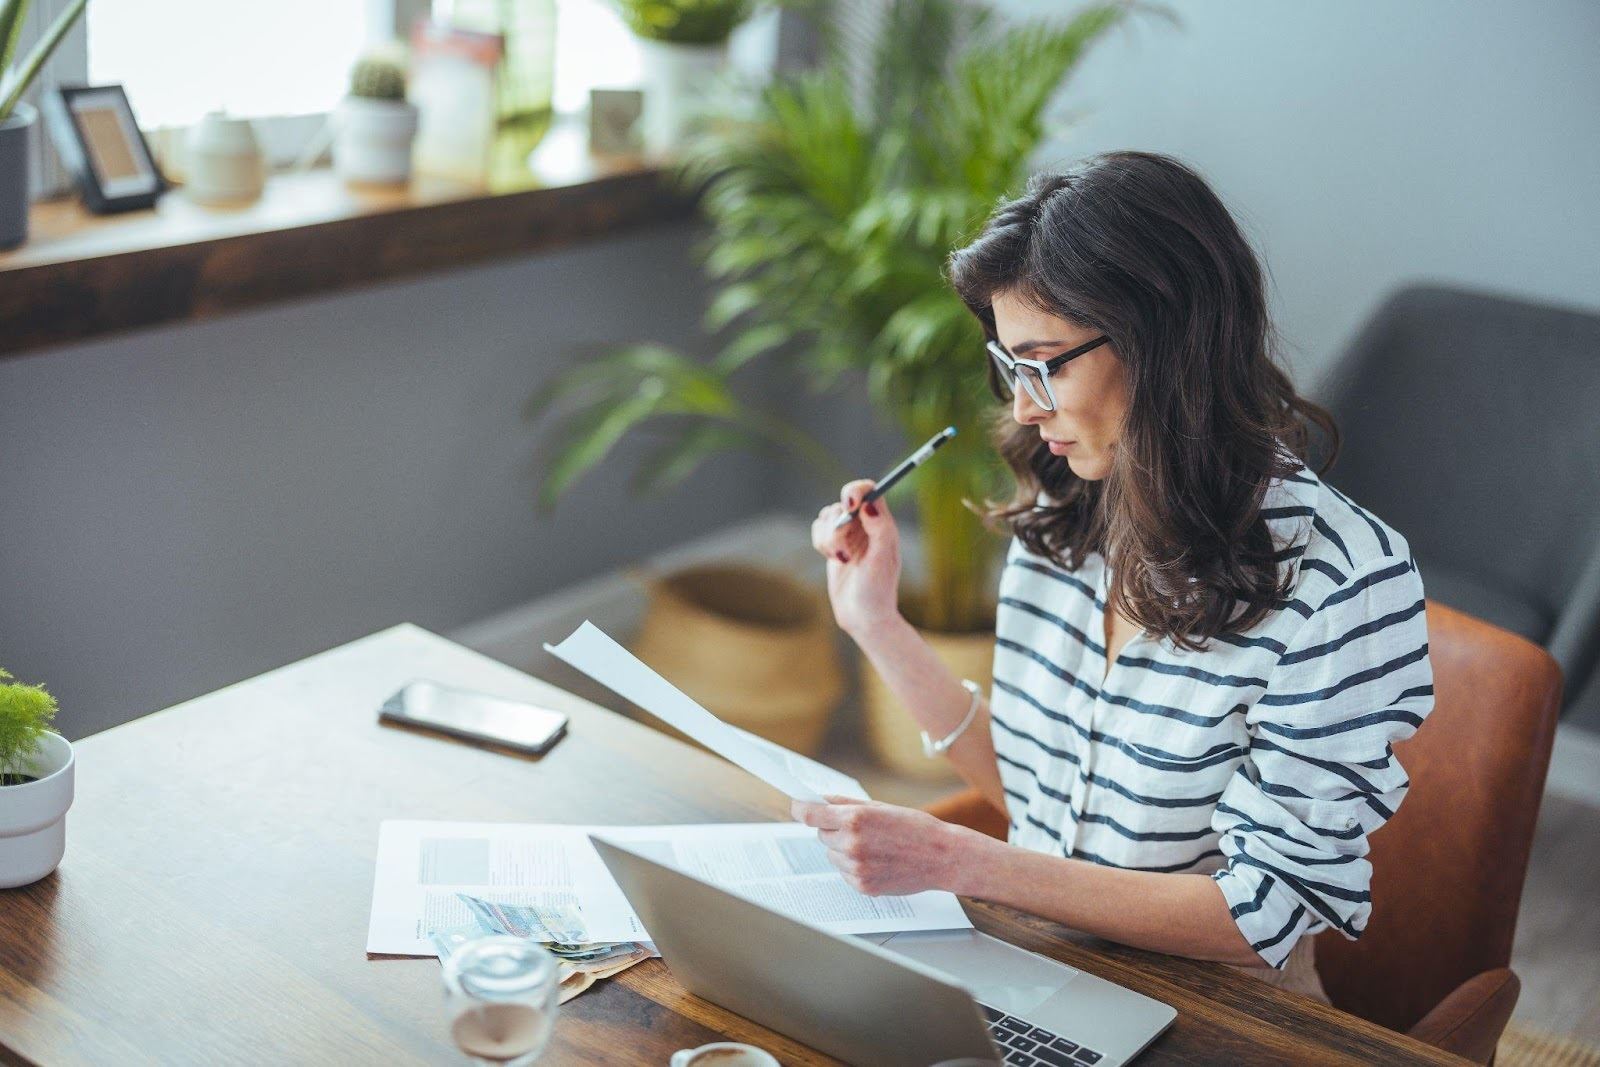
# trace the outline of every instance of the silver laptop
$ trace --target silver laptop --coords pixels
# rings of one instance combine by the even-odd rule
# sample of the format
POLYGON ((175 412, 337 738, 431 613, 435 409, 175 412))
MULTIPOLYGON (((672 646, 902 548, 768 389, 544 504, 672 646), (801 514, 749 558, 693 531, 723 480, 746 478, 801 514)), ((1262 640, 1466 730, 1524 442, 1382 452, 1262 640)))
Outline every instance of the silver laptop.
POLYGON ((871 938, 840 937, 794 920, 593 835, 595 848, 646 927, 678 982, 690 992, 849 1063, 889 1067, 921 1067, 963 1057, 1041 1067, 1115 1067, 1133 1058, 1170 1025, 1177 1013, 1170 1006, 973 930, 885 935, 871 938))

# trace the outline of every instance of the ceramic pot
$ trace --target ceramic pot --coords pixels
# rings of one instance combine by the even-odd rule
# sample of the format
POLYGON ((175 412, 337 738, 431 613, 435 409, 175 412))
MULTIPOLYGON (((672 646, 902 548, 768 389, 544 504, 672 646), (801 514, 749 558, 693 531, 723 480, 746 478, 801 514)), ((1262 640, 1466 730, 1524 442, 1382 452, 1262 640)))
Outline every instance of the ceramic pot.
POLYGON ((693 128, 706 93, 727 66, 728 50, 726 42, 715 44, 687 44, 641 39, 643 106, 640 127, 644 150, 653 155, 670 155, 693 128))
POLYGON ((814 754, 820 747, 832 713, 844 694, 845 681, 829 606, 823 594, 780 571, 739 564, 715 564, 685 568, 661 577, 645 578, 650 603, 632 651, 661 675, 721 719, 800 753, 814 754))
POLYGON ((385 100, 347 96, 338 106, 333 116, 334 132, 332 147, 334 169, 345 181, 375 184, 403 184, 410 180, 412 148, 419 122, 419 114, 416 106, 407 101, 385 100))
POLYGON ((0 250, 18 247, 26 240, 28 231, 29 193, 29 165, 28 152, 30 132, 36 125, 37 112, 26 103, 18 103, 12 115, 0 122, 0 250))
POLYGON ((58 734, 46 732, 34 757, 22 767, 5 768, 37 776, 35 781, 17 785, 0 786, 0 889, 24 886, 40 880, 55 870, 63 858, 65 846, 65 817, 74 797, 75 763, 72 745, 58 734))
POLYGON ((219 112, 211 112, 193 127, 187 141, 185 195, 199 203, 211 205, 244 204, 259 198, 264 187, 265 173, 264 157, 253 127, 247 120, 229 117, 219 112))

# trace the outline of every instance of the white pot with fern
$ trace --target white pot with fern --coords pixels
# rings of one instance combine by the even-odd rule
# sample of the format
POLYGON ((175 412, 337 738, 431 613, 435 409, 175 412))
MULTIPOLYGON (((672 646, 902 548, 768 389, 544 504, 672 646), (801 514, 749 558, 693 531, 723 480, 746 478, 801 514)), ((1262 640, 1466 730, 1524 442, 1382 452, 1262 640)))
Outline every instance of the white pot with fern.
POLYGON ((64 737, 47 729, 56 711, 56 700, 41 687, 15 683, 7 672, 0 669, 0 889, 24 886, 44 878, 59 866, 65 851, 66 814, 73 801, 75 766, 72 746, 64 737))
POLYGON ((641 45, 643 110, 640 121, 641 137, 646 152, 657 156, 673 154, 693 131, 716 84, 728 67, 728 37, 751 12, 751 0, 620 0, 622 15, 641 45))
POLYGON ((418 109, 406 99, 406 79, 404 63, 398 50, 392 48, 362 56, 353 69, 350 92, 334 111, 332 152, 335 172, 348 182, 371 184, 404 184, 410 180, 412 149, 419 124, 418 109))
POLYGON ((87 0, 77 0, 67 6, 49 26, 42 37, 18 65, 12 64, 30 0, 0 0, 0 250, 16 247, 26 241, 30 200, 28 146, 38 126, 36 110, 20 100, 53 51, 85 9, 87 0))

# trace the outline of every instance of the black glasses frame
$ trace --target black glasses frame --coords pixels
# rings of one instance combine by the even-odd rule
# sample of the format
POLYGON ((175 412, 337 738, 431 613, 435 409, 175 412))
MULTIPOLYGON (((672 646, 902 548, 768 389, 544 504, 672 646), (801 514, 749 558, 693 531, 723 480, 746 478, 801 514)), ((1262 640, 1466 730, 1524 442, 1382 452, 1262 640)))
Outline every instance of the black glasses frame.
POLYGON ((1005 350, 996 339, 987 341, 986 348, 1000 369, 1002 378, 1015 394, 1016 385, 1019 381, 1032 399, 1046 411, 1055 411, 1057 406, 1050 382, 1051 376, 1068 362, 1109 342, 1110 338, 1104 334, 1047 360, 1037 360, 1015 357, 1005 350), (1035 386, 1034 378, 1017 372, 1019 367, 1036 372, 1038 385, 1042 386, 1042 394, 1035 386))

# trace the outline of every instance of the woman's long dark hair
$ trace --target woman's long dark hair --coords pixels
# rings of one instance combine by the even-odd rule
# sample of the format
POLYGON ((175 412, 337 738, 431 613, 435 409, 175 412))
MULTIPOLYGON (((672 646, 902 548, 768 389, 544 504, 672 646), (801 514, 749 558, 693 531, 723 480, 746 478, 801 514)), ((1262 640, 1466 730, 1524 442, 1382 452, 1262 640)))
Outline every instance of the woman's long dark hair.
MULTIPOLYGON (((1243 633, 1262 620, 1287 593, 1291 574, 1260 513, 1270 481, 1291 475, 1308 456, 1313 425, 1330 463, 1339 441, 1329 413, 1301 397, 1276 363, 1262 272, 1254 252, 1225 207, 1201 177, 1173 158, 1137 151, 1097 156, 1069 173, 1035 175, 1021 197, 999 205, 975 240, 949 256, 948 279, 992 339, 996 338, 992 299, 1001 292, 1091 331, 1107 334, 1127 373, 1130 401, 1109 474, 1103 481, 1083 481, 1049 451, 1033 427, 1016 424, 1005 411, 996 428, 997 445, 1017 479, 1014 499, 989 505, 988 517, 1006 524, 1029 550, 1074 570, 1092 552, 1100 551, 1111 565, 1110 603, 1135 624, 1184 648, 1199 649, 1220 632, 1243 633)), ((991 363, 990 385, 998 399, 1010 399, 991 363)))

